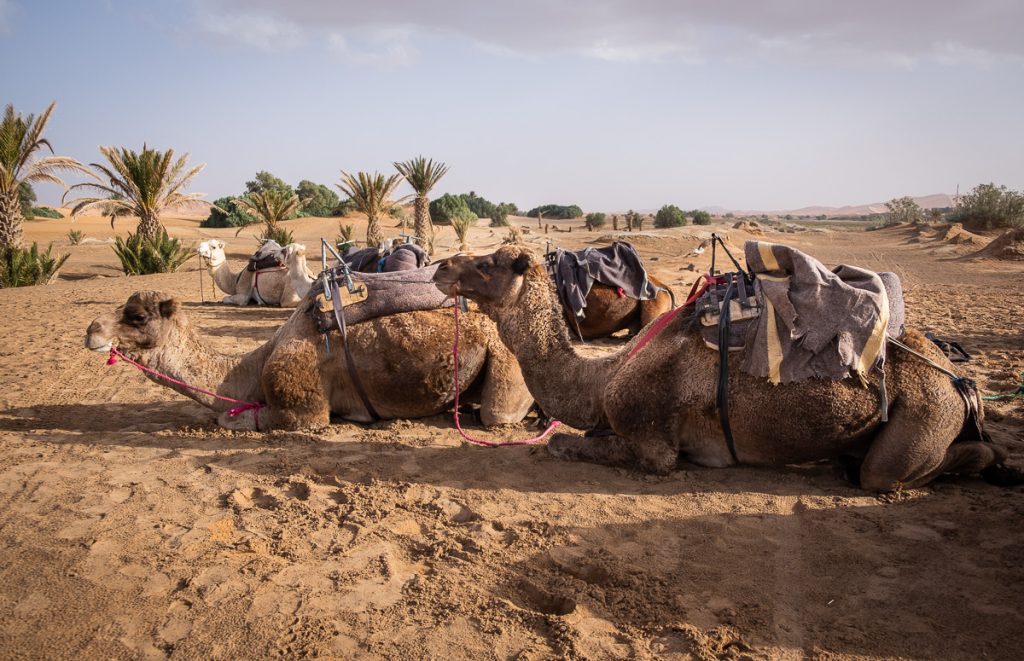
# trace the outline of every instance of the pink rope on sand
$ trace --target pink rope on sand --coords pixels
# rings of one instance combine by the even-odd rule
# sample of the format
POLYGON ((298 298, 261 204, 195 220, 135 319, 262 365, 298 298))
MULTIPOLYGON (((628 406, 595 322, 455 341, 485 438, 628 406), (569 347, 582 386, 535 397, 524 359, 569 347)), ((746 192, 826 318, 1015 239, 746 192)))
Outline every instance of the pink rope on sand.
POLYGON ((207 395, 219 400, 234 403, 240 405, 228 410, 228 416, 234 417, 248 410, 253 410, 257 429, 259 425, 258 417, 260 408, 264 408, 266 404, 255 402, 248 402, 217 394, 189 384, 147 367, 133 360, 118 350, 115 346, 111 345, 110 355, 107 361, 107 366, 116 364, 118 358, 132 365, 142 371, 169 382, 196 392, 207 395))
POLYGON ((454 386, 455 390, 454 403, 454 420, 456 428, 461 437, 473 444, 486 447, 497 447, 531 445, 539 444, 561 424, 558 420, 552 420, 547 429, 540 435, 529 439, 500 442, 489 441, 472 437, 465 432, 461 426, 459 415, 459 399, 460 393, 459 378, 460 307, 456 291, 455 298, 455 305, 453 306, 455 322, 453 354, 454 362, 454 386))

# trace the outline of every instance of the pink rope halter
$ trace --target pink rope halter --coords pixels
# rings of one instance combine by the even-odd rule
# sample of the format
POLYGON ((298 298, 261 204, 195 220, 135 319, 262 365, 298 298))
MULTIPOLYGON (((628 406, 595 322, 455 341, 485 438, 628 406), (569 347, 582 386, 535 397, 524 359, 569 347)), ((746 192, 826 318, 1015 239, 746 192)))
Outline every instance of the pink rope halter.
POLYGON ((454 344, 453 348, 454 368, 454 420, 456 428, 461 437, 473 444, 486 447, 495 447, 533 445, 538 444, 553 432, 561 423, 556 420, 552 420, 546 430, 538 436, 529 439, 498 442, 475 438, 467 434, 461 427, 459 413, 459 399, 460 395, 459 380, 459 351, 460 329, 460 308, 456 285, 453 289, 455 299, 454 312, 454 344))
POLYGON ((111 345, 110 354, 106 364, 110 366, 115 364, 119 358, 146 373, 187 389, 221 400, 240 405, 228 410, 228 416, 234 417, 248 410, 253 410, 257 431, 259 427, 258 417, 260 409, 266 407, 266 404, 258 402, 248 402, 217 394, 189 384, 147 367, 133 360, 118 350, 115 346, 111 345))

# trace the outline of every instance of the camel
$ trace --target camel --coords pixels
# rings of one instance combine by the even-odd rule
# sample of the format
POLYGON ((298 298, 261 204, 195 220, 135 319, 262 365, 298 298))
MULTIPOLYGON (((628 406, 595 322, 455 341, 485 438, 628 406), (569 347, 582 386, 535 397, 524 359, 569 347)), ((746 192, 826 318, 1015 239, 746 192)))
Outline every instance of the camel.
MULTIPOLYGON (((888 422, 881 422, 878 376, 874 373, 867 388, 856 379, 811 380, 778 386, 740 371, 735 360, 729 366, 730 421, 735 443, 735 459, 728 447, 716 407, 717 353, 706 348, 693 315, 684 310, 630 359, 643 333, 612 355, 585 359, 574 350, 553 284, 535 257, 522 246, 506 246, 489 256, 455 256, 441 265, 433 278, 441 291, 467 296, 496 322, 500 336, 517 357, 529 389, 546 414, 587 432, 585 436, 558 434, 547 444, 550 453, 561 458, 636 468, 662 474, 672 471, 680 458, 708 468, 739 464, 775 466, 836 458, 860 459, 859 482, 864 489, 878 492, 923 485, 942 473, 972 473, 1001 469, 1007 452, 993 443, 956 440, 966 421, 965 405, 948 377, 906 352, 891 350, 884 366, 889 398, 888 422)), ((953 369, 943 354, 919 332, 907 330, 901 341, 937 363, 953 369)))
POLYGON ((239 273, 232 273, 225 254, 225 243, 217 239, 212 239, 199 243, 197 251, 206 264, 218 288, 226 294, 222 302, 243 307, 251 302, 260 305, 275 305, 283 307, 295 307, 303 296, 296 293, 286 269, 276 269, 260 271, 255 273, 244 268, 239 273))
MULTIPOLYGON (((268 342, 243 356, 224 356, 209 349, 175 299, 158 291, 140 291, 130 296, 125 304, 96 318, 86 330, 85 347, 103 353, 113 346, 134 361, 173 378, 236 400, 265 404, 257 410, 230 411, 238 405, 195 392, 147 374, 150 379, 180 393, 219 413, 218 423, 225 428, 245 430, 314 429, 328 426, 331 414, 355 422, 373 422, 349 376, 339 333, 331 333, 328 350, 310 312, 314 300, 304 300, 268 342)), ((392 314, 348 327, 349 343, 359 378, 371 404, 382 419, 413 418, 434 415, 450 409, 453 399, 452 347, 454 323, 450 309, 392 314)), ((493 322, 480 312, 472 311, 463 316, 460 350, 460 379, 463 401, 480 403, 480 419, 485 427, 520 422, 533 403, 514 357, 501 342, 493 322)))
POLYGON ((655 278, 649 276, 650 282, 660 289, 655 298, 648 300, 638 300, 620 295, 616 288, 598 282, 594 283, 586 297, 585 317, 574 320, 571 310, 565 308, 565 316, 574 336, 581 335, 585 341, 609 336, 620 330, 629 329, 631 333, 635 333, 655 319, 672 308, 672 295, 667 285, 655 278))
POLYGON ((299 298, 305 298, 314 281, 307 265, 305 244, 292 243, 285 246, 285 261, 287 269, 287 275, 291 282, 291 286, 299 298))

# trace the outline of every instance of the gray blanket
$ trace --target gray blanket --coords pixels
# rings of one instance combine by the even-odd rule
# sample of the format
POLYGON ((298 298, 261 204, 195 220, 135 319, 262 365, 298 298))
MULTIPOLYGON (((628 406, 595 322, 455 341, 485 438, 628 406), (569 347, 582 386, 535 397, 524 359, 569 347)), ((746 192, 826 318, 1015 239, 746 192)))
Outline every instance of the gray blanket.
MULTIPOLYGON (((384 316, 405 312, 428 310, 451 306, 454 302, 438 289, 431 279, 439 266, 434 265, 424 268, 393 272, 371 273, 352 273, 352 277, 356 284, 364 286, 367 291, 367 299, 347 305, 344 309, 346 323, 350 325, 384 316)), ((316 297, 322 290, 322 279, 317 279, 307 296, 316 297)))
POLYGON ((413 244, 401 244, 388 251, 384 252, 377 248, 366 248, 349 252, 343 255, 343 259, 353 270, 366 273, 379 272, 391 272, 421 268, 427 265, 428 258, 426 253, 420 246, 413 244))
MULTIPOLYGON (((749 374, 768 378, 773 383, 789 383, 813 377, 839 379, 854 375, 864 378, 870 369, 885 359, 885 339, 890 320, 890 302, 882 278, 876 273, 857 267, 842 265, 830 271, 817 260, 791 247, 765 242, 747 241, 744 248, 748 268, 757 278, 756 289, 764 307, 762 314, 754 323, 755 328, 748 336, 741 366, 749 374)), ((902 295, 898 315, 902 317, 902 295)))
POLYGON ((598 249, 590 248, 574 252, 557 249, 553 271, 555 283, 562 301, 578 318, 585 318, 586 298, 595 282, 620 289, 625 296, 640 300, 654 299, 659 289, 651 283, 634 247, 630 243, 616 241, 610 246, 598 249))

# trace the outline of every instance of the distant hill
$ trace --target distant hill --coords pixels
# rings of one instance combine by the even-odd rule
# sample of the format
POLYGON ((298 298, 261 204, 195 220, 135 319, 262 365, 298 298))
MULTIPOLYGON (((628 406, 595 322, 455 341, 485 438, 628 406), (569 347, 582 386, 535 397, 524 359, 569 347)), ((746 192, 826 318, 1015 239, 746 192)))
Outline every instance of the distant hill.
MULTIPOLYGON (((704 210, 716 215, 723 215, 727 213, 733 213, 737 215, 760 215, 765 214, 773 216, 791 215, 796 216, 816 216, 820 215, 835 216, 864 216, 886 212, 885 202, 874 203, 851 206, 832 207, 828 206, 809 206, 795 209, 766 211, 762 210, 735 210, 717 206, 705 207, 704 210)), ((913 198, 917 204, 924 209, 953 207, 954 203, 953 196, 946 194, 932 194, 913 198)))

